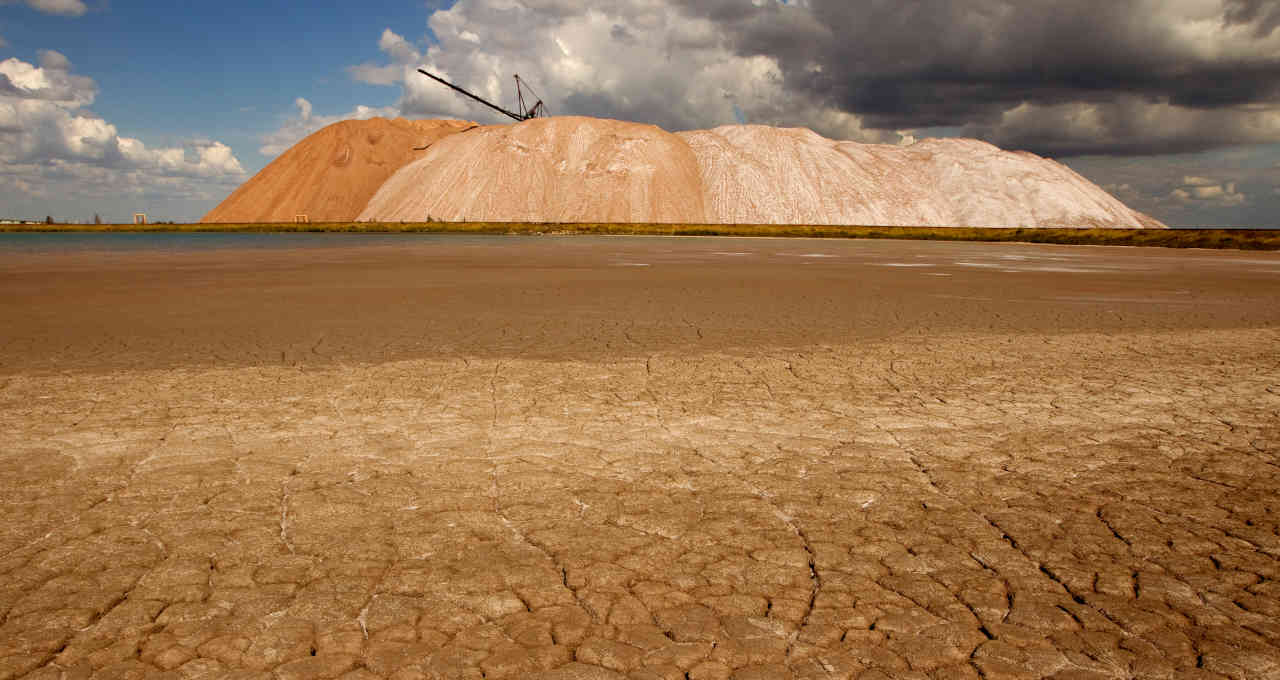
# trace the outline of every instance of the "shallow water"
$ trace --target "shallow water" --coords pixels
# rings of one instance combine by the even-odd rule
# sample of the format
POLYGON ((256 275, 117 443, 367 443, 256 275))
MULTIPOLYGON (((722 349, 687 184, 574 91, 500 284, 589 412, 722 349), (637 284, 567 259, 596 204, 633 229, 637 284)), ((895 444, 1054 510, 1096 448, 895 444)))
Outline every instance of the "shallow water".
POLYGON ((202 232, 175 232, 63 233, 44 232, 40 233, 0 233, 0 255, 13 253, 34 254, 147 251, 186 252, 245 249, 249 250, 368 247, 398 246, 446 241, 452 244, 472 242, 481 243, 510 238, 505 236, 436 234, 284 233, 260 232, 232 233, 202 232))

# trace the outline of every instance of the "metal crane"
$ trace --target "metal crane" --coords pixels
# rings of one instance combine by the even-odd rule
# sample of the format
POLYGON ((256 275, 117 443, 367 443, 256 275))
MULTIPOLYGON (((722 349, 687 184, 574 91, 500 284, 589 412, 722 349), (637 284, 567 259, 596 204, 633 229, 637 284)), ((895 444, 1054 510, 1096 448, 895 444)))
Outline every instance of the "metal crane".
POLYGON ((519 122, 547 115, 546 107, 529 86, 518 75, 514 76, 516 83, 519 112, 513 112, 486 100, 423 69, 417 69, 420 73, 440 83, 445 85, 459 93, 507 116, 519 122), (532 107, 527 107, 524 95, 526 88, 530 93, 531 97, 536 100, 532 107))

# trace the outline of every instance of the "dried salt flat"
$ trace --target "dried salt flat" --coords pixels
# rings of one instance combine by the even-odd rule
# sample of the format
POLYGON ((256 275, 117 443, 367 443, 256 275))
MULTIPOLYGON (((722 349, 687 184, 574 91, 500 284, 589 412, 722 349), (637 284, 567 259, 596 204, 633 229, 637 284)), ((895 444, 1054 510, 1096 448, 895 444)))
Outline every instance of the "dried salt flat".
POLYGON ((1060 302, 1093 304, 1101 303, 1163 304, 1202 305, 1207 303, 1202 299, 1183 299, 1163 297, 1154 297, 1114 296, 1099 295, 1095 296, 1056 296, 1047 299, 1060 302))
POLYGON ((1105 268, 1086 268, 1074 267, 1052 266, 1034 266, 1007 270, 1018 272, 1038 272, 1061 273, 1105 273, 1113 270, 1105 268))

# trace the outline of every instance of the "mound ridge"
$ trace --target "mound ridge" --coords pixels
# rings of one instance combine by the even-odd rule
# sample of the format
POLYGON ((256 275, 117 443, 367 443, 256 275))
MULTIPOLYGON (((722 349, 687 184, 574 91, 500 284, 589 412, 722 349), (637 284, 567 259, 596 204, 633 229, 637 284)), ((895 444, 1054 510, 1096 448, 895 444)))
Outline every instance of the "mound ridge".
POLYGON ((1025 152, 1010 152, 974 139, 925 139, 903 147, 830 140, 810 130, 740 124, 674 134, 650 125, 606 119, 566 116, 484 127, 458 121, 348 121, 325 128, 290 149, 205 217, 205 221, 289 221, 298 213, 308 213, 313 221, 429 221, 595 222, 1009 227, 1164 227, 1161 223, 1134 210, 1062 164, 1025 152))
POLYGON ((312 134, 289 149, 240 187, 200 221, 205 222, 293 222, 296 215, 306 214, 312 222, 349 221, 359 214, 374 194, 393 174, 423 152, 414 150, 474 126, 471 122, 451 120, 419 120, 374 118, 338 122, 312 134))

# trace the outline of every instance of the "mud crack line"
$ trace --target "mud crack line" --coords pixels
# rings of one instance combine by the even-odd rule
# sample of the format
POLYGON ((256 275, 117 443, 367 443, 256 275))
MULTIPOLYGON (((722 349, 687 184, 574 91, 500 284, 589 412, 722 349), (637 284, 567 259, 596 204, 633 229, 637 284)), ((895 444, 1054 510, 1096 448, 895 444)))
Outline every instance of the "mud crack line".
POLYGON ((807 534, 789 518, 784 518, 784 520, 800 539, 807 557, 811 588, 810 595, 806 609, 799 625, 794 633, 790 636, 786 650, 785 659, 789 663, 796 643, 799 637, 808 625, 815 608, 817 599, 821 591, 823 583, 821 575, 817 568, 816 557, 807 534))

